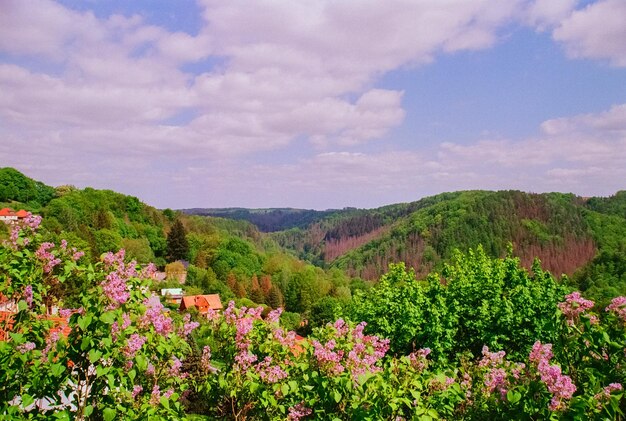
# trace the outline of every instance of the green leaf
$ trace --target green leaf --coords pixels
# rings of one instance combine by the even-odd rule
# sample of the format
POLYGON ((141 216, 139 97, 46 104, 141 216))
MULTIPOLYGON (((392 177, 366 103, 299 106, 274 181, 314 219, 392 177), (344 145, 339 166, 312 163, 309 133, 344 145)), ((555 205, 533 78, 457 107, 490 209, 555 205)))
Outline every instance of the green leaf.
POLYGON ((23 300, 20 300, 18 303, 18 311, 23 311, 27 309, 28 308, 28 304, 23 300))
POLYGON ((84 316, 80 316, 78 319, 78 324, 82 331, 83 330, 87 330, 87 328, 91 322, 92 320, 92 316, 90 315, 86 315, 84 316))
POLYGON ((91 349, 89 352, 89 359, 91 363, 94 363, 100 359, 103 353, 95 349, 91 349))
POLYGON ((91 405, 89 405, 85 407, 84 411, 84 415, 87 417, 89 417, 93 412, 94 407, 91 405))
POLYGON ((160 403, 167 409, 169 409, 169 398, 163 397, 160 398, 160 403))
POLYGON ((336 403, 339 403, 342 397, 341 392, 340 394, 337 390, 333 391, 333 397, 336 403))
POLYGON ((511 403, 517 403, 521 398, 521 394, 518 392, 513 390, 509 390, 507 393, 507 400, 511 403))
POLYGON ((103 414, 105 421, 111 421, 115 419, 116 414, 116 410, 112 408, 105 408, 103 412, 103 414))
POLYGON ((86 336, 82 338, 81 345, 81 350, 84 351, 85 351, 91 347, 91 338, 86 336))
POLYGON ((115 313, 110 311, 108 312, 106 312, 100 316, 100 320, 105 323, 108 324, 112 324, 116 321, 115 313))
POLYGON ((289 391, 289 386, 287 384, 283 384, 281 387, 281 391, 283 395, 284 396, 288 395, 289 391))
POLYGON ((65 369, 65 367, 60 363, 56 363, 58 364, 52 364, 50 368, 50 370, 52 374, 54 377, 58 377, 62 374, 65 369))
POLYGON ((26 408, 31 405, 34 401, 34 398, 28 394, 24 394, 23 396, 22 394, 22 407, 26 408))

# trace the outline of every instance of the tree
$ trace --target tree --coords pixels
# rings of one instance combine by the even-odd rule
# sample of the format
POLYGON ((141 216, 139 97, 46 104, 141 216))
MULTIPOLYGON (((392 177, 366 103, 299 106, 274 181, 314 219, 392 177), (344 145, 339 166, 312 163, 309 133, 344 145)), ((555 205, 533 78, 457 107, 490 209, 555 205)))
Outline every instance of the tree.
POLYGON ((189 249, 189 245, 186 236, 186 231, 181 221, 178 218, 174 223, 167 237, 167 255, 169 261, 182 260, 186 259, 189 249))
POLYGON ((280 290, 277 286, 272 286, 272 287, 268 293, 266 302, 270 307, 274 308, 278 308, 283 306, 284 304, 284 299, 282 294, 280 290))

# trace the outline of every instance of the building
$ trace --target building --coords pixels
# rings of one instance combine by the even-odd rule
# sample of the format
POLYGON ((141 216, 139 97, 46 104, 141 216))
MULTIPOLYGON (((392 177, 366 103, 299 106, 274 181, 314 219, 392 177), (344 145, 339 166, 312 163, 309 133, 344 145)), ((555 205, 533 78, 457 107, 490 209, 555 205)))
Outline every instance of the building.
POLYGON ((25 218, 30 214, 24 210, 19 210, 16 212, 9 208, 2 208, 0 211, 0 221, 4 221, 6 223, 12 223, 25 218))
POLYGON ((206 314, 210 310, 222 310, 223 306, 220 299, 219 294, 211 294, 207 295, 199 295, 182 297, 179 309, 181 311, 187 310, 193 307, 197 308, 198 312, 202 314, 206 314))
POLYGON ((184 294, 182 288, 164 288, 166 289, 161 289, 161 295, 166 298, 166 302, 173 304, 180 304, 182 300, 184 294))

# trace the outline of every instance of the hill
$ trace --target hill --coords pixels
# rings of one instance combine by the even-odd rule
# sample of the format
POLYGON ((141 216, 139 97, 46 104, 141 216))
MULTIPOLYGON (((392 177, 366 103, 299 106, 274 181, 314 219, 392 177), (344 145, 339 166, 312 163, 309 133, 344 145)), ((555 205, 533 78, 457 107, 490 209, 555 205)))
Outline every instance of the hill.
POLYGON ((334 210, 319 211, 314 210, 286 208, 250 209, 242 208, 193 208, 189 209, 182 209, 181 212, 192 215, 219 217, 237 220, 244 220, 256 225, 261 232, 273 232, 293 228, 304 228, 338 211, 334 210))
MULTIPOLYGON (((374 280, 387 271, 390 263, 405 262, 420 276, 441 268, 443 263, 449 260, 455 249, 467 250, 481 245, 493 257, 504 257, 510 243, 525 266, 530 268, 534 259, 539 258, 546 269, 557 275, 564 274, 573 276, 572 282, 584 290, 590 288, 595 298, 602 300, 594 291, 610 289, 613 295, 626 291, 626 281, 621 263, 626 246, 626 192, 622 191, 610 197, 581 198, 571 194, 556 193, 536 194, 513 191, 465 191, 437 195, 414 202, 386 206, 375 209, 343 209, 317 215, 308 225, 283 223, 285 230, 272 232, 271 237, 280 245, 293 251, 298 256, 323 267, 338 268, 353 276, 374 280), (603 278, 601 289, 596 284, 603 278)), ((239 208, 235 217, 255 223, 251 215, 272 214, 272 210, 256 210, 248 212, 239 208)), ((223 217, 233 217, 233 211, 223 210, 223 217)))

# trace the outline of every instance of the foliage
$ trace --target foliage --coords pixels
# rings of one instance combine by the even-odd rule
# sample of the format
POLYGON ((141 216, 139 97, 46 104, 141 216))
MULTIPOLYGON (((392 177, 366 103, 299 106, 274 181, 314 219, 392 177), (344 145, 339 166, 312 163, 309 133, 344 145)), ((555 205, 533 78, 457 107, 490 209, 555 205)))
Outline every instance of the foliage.
POLYGON ((29 178, 13 168, 5 167, 7 168, 0 168, 0 202, 16 201, 26 203, 32 208, 38 208, 48 203, 51 199, 55 197, 55 189, 42 183, 29 178))
POLYGON ((564 297, 566 290, 549 273, 542 271, 538 264, 534 265, 532 275, 520 267, 520 260, 510 256, 503 259, 491 259, 479 248, 464 255, 457 253, 451 263, 445 266, 441 276, 433 272, 424 282, 418 282, 413 271, 407 271, 403 264, 391 265, 390 270, 370 292, 355 294, 350 318, 368 322, 368 332, 390 338, 392 351, 406 354, 418 347, 430 347, 440 359, 455 358, 463 352, 468 351, 477 356, 484 345, 498 349, 506 348, 513 357, 525 355, 536 340, 555 341, 555 306, 564 297))
POLYGON ((138 271, 134 262, 124 262, 124 252, 105 254, 103 261, 94 265, 81 263, 82 254, 63 242, 59 245, 42 241, 41 235, 36 232, 40 219, 31 216, 21 225, 13 225, 11 239, 0 248, 0 290, 5 298, 18 302, 18 312, 0 323, 0 329, 10 332, 10 340, 0 342, 1 387, 0 392, 0 414, 11 419, 140 419, 177 419, 183 416, 180 394, 187 388, 179 366, 189 350, 185 337, 195 325, 182 322, 166 313, 157 297, 152 297, 149 292, 150 268, 138 271), (66 308, 62 285, 74 278, 82 278, 79 308, 66 308), (49 316, 53 306, 59 308, 58 315, 49 316))

